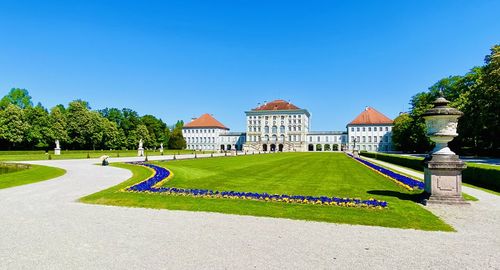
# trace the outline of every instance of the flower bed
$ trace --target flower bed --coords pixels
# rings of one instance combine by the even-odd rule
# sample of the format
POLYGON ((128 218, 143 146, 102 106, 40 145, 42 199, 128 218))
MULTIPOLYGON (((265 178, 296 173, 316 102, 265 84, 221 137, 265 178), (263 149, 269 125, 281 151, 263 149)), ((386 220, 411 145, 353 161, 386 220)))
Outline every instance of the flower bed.
POLYGON ((131 192, 143 192, 169 195, 186 196, 209 198, 217 198, 240 199, 263 201, 268 201, 288 203, 309 204, 325 205, 330 206, 356 207, 381 208, 387 207, 387 202, 374 199, 363 200, 359 199, 331 197, 323 196, 307 196, 297 195, 275 194, 249 192, 227 191, 222 191, 202 189, 190 189, 170 187, 162 187, 162 184, 170 179, 173 175, 170 171, 162 167, 142 162, 131 162, 130 164, 145 166, 154 170, 153 176, 141 182, 124 189, 124 191, 131 192))
POLYGON ((394 172, 363 159, 354 157, 353 155, 349 154, 348 155, 356 160, 372 169, 380 174, 389 178, 398 184, 410 190, 419 189, 423 190, 425 186, 426 185, 422 182, 414 179, 394 172))

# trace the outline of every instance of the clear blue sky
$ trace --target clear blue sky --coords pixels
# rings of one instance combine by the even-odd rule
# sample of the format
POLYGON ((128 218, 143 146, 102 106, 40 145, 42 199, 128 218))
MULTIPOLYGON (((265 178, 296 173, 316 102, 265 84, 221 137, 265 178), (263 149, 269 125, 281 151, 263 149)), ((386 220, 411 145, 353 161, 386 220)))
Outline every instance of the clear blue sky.
POLYGON ((266 100, 285 99, 312 112, 312 130, 344 130, 346 125, 368 104, 392 118, 407 109, 410 96, 426 89, 439 79, 451 75, 463 74, 476 65, 481 65, 491 46, 500 42, 500 1, 225 1, 182 1, 0 1, 0 96, 13 87, 27 88, 35 101, 50 107, 79 98, 89 101, 92 108, 127 107, 144 114, 154 114, 170 124, 179 119, 187 120, 208 111, 234 131, 245 129, 244 111, 266 100))

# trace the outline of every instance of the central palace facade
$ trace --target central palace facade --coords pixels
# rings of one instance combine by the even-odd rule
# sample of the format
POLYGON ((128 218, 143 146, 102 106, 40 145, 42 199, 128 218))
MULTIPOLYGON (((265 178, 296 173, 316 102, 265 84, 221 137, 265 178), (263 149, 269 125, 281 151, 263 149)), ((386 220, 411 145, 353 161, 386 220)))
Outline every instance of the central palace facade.
POLYGON ((210 114, 205 114, 186 124, 183 128, 183 135, 186 141, 187 149, 205 151, 223 151, 234 150, 252 152, 278 152, 332 151, 351 150, 355 149, 369 151, 392 151, 392 142, 391 138, 393 121, 381 113, 370 107, 366 107, 354 120, 347 124, 345 131, 311 131, 310 113, 306 109, 302 109, 284 100, 275 100, 246 112, 246 132, 233 132, 210 114))

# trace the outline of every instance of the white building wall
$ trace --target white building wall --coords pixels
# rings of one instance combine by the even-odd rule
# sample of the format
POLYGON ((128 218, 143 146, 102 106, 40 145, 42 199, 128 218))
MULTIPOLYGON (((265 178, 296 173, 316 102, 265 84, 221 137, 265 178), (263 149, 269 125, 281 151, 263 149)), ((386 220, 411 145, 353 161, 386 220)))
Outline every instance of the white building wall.
POLYGON ((215 151, 219 149, 219 135, 227 133, 227 130, 219 128, 188 128, 184 127, 182 131, 184 137, 186 141, 187 148, 188 150, 211 151, 215 151))
POLYGON ((356 146, 357 150, 368 151, 392 151, 392 129, 393 125, 389 125, 347 125, 348 133, 349 149, 352 150, 354 149, 354 139, 356 139, 356 146))

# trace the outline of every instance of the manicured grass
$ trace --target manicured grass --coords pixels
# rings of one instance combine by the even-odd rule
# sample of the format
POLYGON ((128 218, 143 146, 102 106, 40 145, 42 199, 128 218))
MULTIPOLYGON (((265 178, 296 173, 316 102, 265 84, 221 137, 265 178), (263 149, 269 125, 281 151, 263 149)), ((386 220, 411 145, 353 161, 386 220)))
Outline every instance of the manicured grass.
MULTIPOLYGON (((62 150, 60 155, 55 156, 53 151, 50 151, 46 154, 45 151, 0 151, 0 161, 20 161, 41 160, 45 160, 49 159, 49 153, 51 158, 55 160, 68 159, 83 159, 87 158, 87 154, 92 158, 98 158, 104 155, 107 155, 111 157, 133 157, 137 156, 137 150, 66 150, 62 150)), ((181 154, 189 154, 194 152, 189 150, 164 150, 164 155, 181 154)), ((145 151, 145 154, 152 156, 159 156, 161 152, 157 151, 149 150, 151 151, 145 151)))
POLYGON ((33 183, 47 180, 55 178, 63 175, 67 172, 63 169, 53 167, 38 165, 30 165, 29 169, 24 169, 14 172, 4 174, 0 174, 0 189, 29 184, 33 183))
POLYGON ((87 203, 125 206, 197 211, 202 211, 320 221, 415 229, 453 231, 451 227, 415 202, 421 198, 419 192, 410 192, 398 186, 391 181, 341 153, 280 153, 276 154, 182 160, 155 163, 170 169, 174 174, 174 178, 165 184, 169 186, 191 188, 203 188, 223 191, 226 190, 275 193, 295 195, 318 195, 348 197, 358 197, 362 199, 374 198, 388 201, 390 207, 383 209, 349 208, 330 206, 291 204, 242 200, 185 197, 153 194, 119 192, 124 188, 147 178, 152 173, 149 169, 139 166, 124 164, 113 164, 113 166, 129 169, 134 173, 133 177, 121 184, 106 190, 85 197, 80 200, 87 203))

